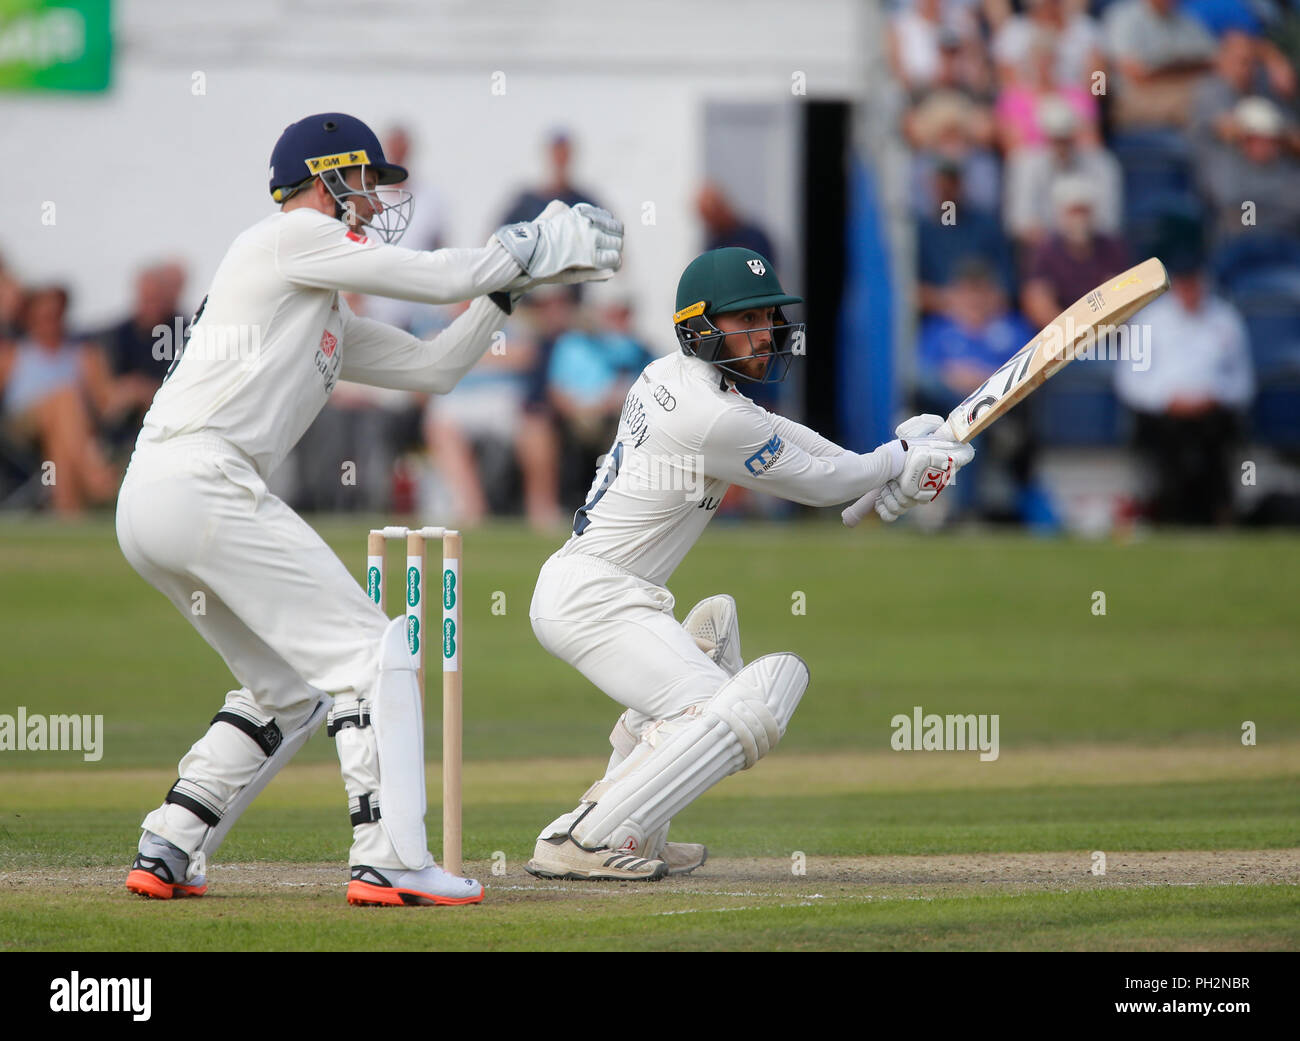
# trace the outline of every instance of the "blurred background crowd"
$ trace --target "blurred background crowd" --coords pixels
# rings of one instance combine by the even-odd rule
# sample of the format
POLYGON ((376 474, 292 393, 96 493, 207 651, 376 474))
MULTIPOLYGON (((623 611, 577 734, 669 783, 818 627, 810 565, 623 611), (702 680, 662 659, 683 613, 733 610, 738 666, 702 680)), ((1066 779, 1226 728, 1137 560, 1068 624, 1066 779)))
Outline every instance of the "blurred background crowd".
MULTIPOLYGON (((842 199, 802 169, 805 213, 834 196, 830 235, 837 264, 822 263, 826 234, 781 243, 764 212, 746 212, 744 171, 695 178, 691 208, 693 251, 681 255, 672 279, 697 251, 737 244, 765 253, 794 291, 809 290, 810 355, 819 343, 838 345, 792 386, 754 392, 763 404, 805 420, 865 451, 842 399, 863 378, 854 358, 890 355, 872 376, 891 382, 893 422, 914 411, 945 413, 1068 304, 1140 259, 1159 255, 1171 274, 1172 290, 981 438, 977 458, 931 523, 971 519, 1098 532, 1142 520, 1167 524, 1300 523, 1296 462, 1300 455, 1300 12, 1281 0, 898 0, 874 6, 883 32, 877 93, 841 107, 873 109, 878 155, 846 131, 842 199), (854 165, 874 175, 868 196, 887 263, 854 272, 855 239, 863 225, 854 165), (891 298, 882 311, 856 307, 873 294, 891 298), (831 304, 813 308, 830 271, 831 304)), ((606 284, 531 294, 511 318, 504 338, 450 395, 431 398, 342 384, 276 480, 277 489, 299 510, 417 513, 470 526, 492 516, 523 516, 536 527, 561 526, 583 500, 598 458, 611 444, 626 388, 648 360, 674 348, 670 297, 639 315, 635 267, 606 284)), ((90 329, 72 324, 68 286, 25 276, 22 239, 0 237, 0 508, 75 512, 110 503, 143 416, 188 322, 211 272, 166 255, 142 265, 116 322, 90 329)), ((617 186, 576 176, 589 143, 565 124, 537 127, 518 165, 517 193, 497 201, 493 226, 534 217, 551 198, 616 207, 617 186)), ((451 244, 448 222, 458 203, 430 170, 412 162, 415 218, 401 245, 428 250, 451 244)), ((352 309, 429 337, 459 310, 353 297, 352 309)), ((388 125, 385 154, 399 164, 435 125, 388 125)), ((781 514, 779 506, 737 493, 723 512, 781 514)), ((634 253, 639 213, 620 212, 634 253)))

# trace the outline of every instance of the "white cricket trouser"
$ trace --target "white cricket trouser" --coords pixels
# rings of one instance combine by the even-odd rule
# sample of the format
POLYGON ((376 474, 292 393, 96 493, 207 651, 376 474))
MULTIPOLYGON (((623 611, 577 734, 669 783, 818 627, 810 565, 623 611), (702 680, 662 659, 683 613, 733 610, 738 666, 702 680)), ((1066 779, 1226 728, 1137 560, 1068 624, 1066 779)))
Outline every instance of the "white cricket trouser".
MULTIPOLYGON (((547 651, 574 666, 604 693, 629 709, 624 722, 635 739, 651 724, 711 699, 730 676, 707 656, 673 616, 674 596, 667 590, 600 558, 582 555, 552 556, 542 567, 529 611, 534 633, 547 651)), ((540 831, 539 839, 566 834, 583 812, 580 807, 557 818, 540 831)), ((609 762, 609 771, 621 762, 626 753, 616 748, 609 762)), ((654 841, 660 845, 667 828, 654 841)))
POLYGON ((653 722, 710 699, 729 678, 698 646, 672 614, 672 593, 596 556, 553 556, 542 565, 529 613, 534 632, 547 651, 570 664, 617 702, 653 722))
MULTIPOLYGON (((273 719, 286 736, 306 720, 322 691, 336 697, 336 708, 367 696, 377 676, 379 640, 388 620, 319 535, 268 489, 247 458, 221 438, 191 434, 160 445, 139 445, 120 489, 117 510, 117 538, 130 564, 177 607, 221 656, 241 687, 228 693, 223 708, 264 722, 273 719)), ((252 744, 224 725, 214 725, 179 763, 179 777, 206 803, 219 808, 228 804, 266 759, 252 744)), ((143 825, 189 852, 197 848, 208 826, 183 806, 166 802, 147 817, 143 825)), ((400 863, 378 824, 355 828, 351 862, 388 866, 400 863)), ((369 784, 355 783, 345 768, 345 783, 352 797, 369 784)))
POLYGON ((689 707, 709 700, 730 677, 706 655, 673 616, 674 598, 670 592, 598 557, 576 555, 551 557, 541 569, 529 613, 536 636, 547 651, 574 666, 609 697, 643 717, 642 724, 673 716, 689 707))

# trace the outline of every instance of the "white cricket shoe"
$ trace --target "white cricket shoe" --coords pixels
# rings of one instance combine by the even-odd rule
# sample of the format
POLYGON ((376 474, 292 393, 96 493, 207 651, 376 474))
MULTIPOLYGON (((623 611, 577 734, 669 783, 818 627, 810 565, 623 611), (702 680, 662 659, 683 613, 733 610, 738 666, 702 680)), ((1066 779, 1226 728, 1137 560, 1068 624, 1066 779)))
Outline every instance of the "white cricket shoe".
POLYGON ((145 830, 140 840, 136 857, 126 879, 126 887, 130 892, 153 899, 171 899, 177 897, 200 897, 208 890, 204 874, 189 875, 190 856, 173 844, 152 832, 145 830))
POLYGON ((668 866, 661 860, 649 860, 607 848, 592 851, 584 850, 566 835, 554 838, 537 840, 533 858, 525 866, 525 870, 536 877, 550 879, 603 881, 656 881, 668 874, 668 866))
POLYGON ((360 906, 396 906, 461 905, 483 902, 483 886, 477 880, 455 876, 435 864, 421 870, 387 869, 380 870, 364 865, 353 866, 347 892, 347 903, 360 906))

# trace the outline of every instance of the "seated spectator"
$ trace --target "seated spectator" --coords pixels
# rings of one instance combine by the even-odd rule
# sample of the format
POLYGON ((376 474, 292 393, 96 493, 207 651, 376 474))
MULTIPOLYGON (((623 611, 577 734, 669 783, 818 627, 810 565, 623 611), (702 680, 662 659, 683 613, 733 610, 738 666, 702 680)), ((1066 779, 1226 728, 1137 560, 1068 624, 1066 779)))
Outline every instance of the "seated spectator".
POLYGON ((947 294, 948 313, 929 317, 922 324, 918 342, 917 387, 922 398, 939 406, 928 410, 945 414, 1031 338, 1034 332, 1023 319, 1008 308, 1007 300, 993 270, 977 261, 967 260, 962 263, 947 294))
POLYGON ((889 62, 897 79, 908 91, 917 92, 936 86, 943 49, 955 47, 977 52, 980 44, 977 22, 968 8, 938 0, 907 0, 892 17, 887 40, 889 62))
POLYGON ((1046 99, 1057 99, 1071 110, 1075 118, 1074 138, 1081 147, 1095 147, 1100 141, 1098 129, 1099 109, 1096 97, 1080 84, 1060 84, 1055 77, 1056 51, 1055 40, 1036 32, 1030 39, 1021 73, 1010 78, 999 97, 995 111, 999 140, 1004 154, 1009 156, 1025 148, 1047 146, 1048 134, 1041 122, 1042 114, 1052 108, 1043 104, 1046 99))
POLYGON ((558 338, 573 326, 577 304, 567 286, 536 289, 523 298, 517 312, 536 344, 527 372, 527 380, 515 442, 522 478, 525 514, 531 526, 538 530, 552 530, 566 522, 566 514, 561 505, 560 482, 561 442, 557 420, 547 392, 547 379, 552 351, 558 338))
POLYGON ((448 395, 431 395, 424 416, 425 441, 431 458, 452 497, 451 512, 458 522, 472 527, 491 514, 505 514, 517 507, 513 493, 519 482, 515 471, 526 472, 527 456, 520 457, 516 466, 523 424, 523 409, 530 387, 530 373, 536 368, 536 345, 528 328, 514 317, 506 324, 500 349, 491 348, 448 395))
POLYGON ((590 329, 579 328, 563 333, 556 341, 548 369, 548 395, 563 433, 568 487, 565 497, 570 502, 588 488, 595 459, 608 451, 616 433, 627 392, 637 374, 653 359, 652 353, 632 336, 632 310, 629 301, 619 298, 593 308, 595 319, 590 329))
POLYGON ((947 293, 962 265, 974 261, 989 267, 994 273, 1003 292, 1010 295, 1015 285, 1015 273, 1011 246, 996 219, 967 204, 960 170, 954 166, 942 166, 937 169, 933 182, 932 197, 925 216, 917 224, 918 290, 920 310, 924 313, 950 313, 947 293), (945 206, 948 202, 956 203, 951 221, 945 206))
POLYGON ((177 334, 188 323, 179 301, 187 277, 183 265, 177 262, 163 262, 140 270, 136 280, 134 308, 131 315, 96 338, 105 351, 110 369, 127 400, 121 421, 106 433, 115 449, 128 451, 133 447, 145 414, 183 341, 177 334), (161 342, 172 348, 165 352, 156 349, 161 342))
MULTIPOLYGON (((917 347, 915 411, 945 415, 1033 336, 1034 330, 1008 306, 1007 299, 993 271, 978 261, 963 263, 947 295, 948 313, 926 317, 921 326, 917 347)), ((1042 516, 1042 504, 1031 483, 1035 447, 1031 439, 1028 412, 1023 405, 1003 418, 977 456, 977 462, 966 467, 955 487, 958 508, 976 506, 990 519, 1013 519, 1029 515, 1042 516)))
POLYGON ((1076 174, 1057 179, 1051 191, 1056 218, 1052 233, 1030 253, 1022 285, 1022 309, 1031 326, 1042 329, 1064 309, 1113 276, 1131 266, 1128 249, 1120 237, 1099 234, 1094 222, 1095 190, 1090 182, 1076 174))
POLYGON ((949 91, 935 91, 907 114, 904 121, 904 132, 913 149, 911 177, 913 207, 918 215, 932 216, 936 174, 939 167, 955 167, 960 171, 965 205, 990 215, 996 215, 1000 205, 1001 179, 998 159, 991 147, 995 126, 990 108, 977 104, 964 95, 949 91))
POLYGON ((1113 116, 1116 125, 1125 129, 1143 127, 1185 128, 1189 122, 1192 94, 1199 80, 1208 70, 1215 51, 1214 39, 1203 24, 1180 10, 1180 0, 1120 0, 1105 10, 1104 23, 1106 46, 1115 71, 1112 93, 1115 102, 1113 116))
POLYGON ((25 297, 20 320, 21 335, 16 343, 0 343, 0 420, 10 438, 33 443, 43 463, 53 465, 41 478, 49 487, 51 504, 59 514, 74 515, 88 505, 110 501, 116 493, 119 476, 105 458, 96 437, 95 417, 116 420, 130 403, 131 395, 115 385, 102 352, 97 346, 78 342, 67 334, 65 323, 69 294, 60 286, 34 290, 25 297))
POLYGON ((704 251, 734 246, 751 249, 767 257, 772 264, 776 264, 775 252, 769 236, 757 223, 743 218, 738 214, 724 191, 716 183, 706 182, 700 189, 696 198, 697 212, 704 227, 705 238, 704 251))
POLYGON ((912 103, 919 102, 934 91, 955 91, 985 106, 991 101, 994 85, 992 72, 983 43, 978 35, 966 37, 953 28, 943 28, 937 39, 937 67, 927 82, 910 91, 912 103))
MULTIPOLYGON (((1279 82, 1266 71, 1260 46, 1265 43, 1236 29, 1223 34, 1219 42, 1213 72, 1200 81, 1193 100, 1191 130, 1199 164, 1214 161, 1235 145, 1240 130, 1233 114, 1235 107, 1246 97, 1257 95, 1276 101, 1290 98, 1295 92, 1294 72, 1285 60, 1281 64, 1291 75, 1289 81, 1279 82)), ((1300 152, 1300 133, 1291 125, 1284 128, 1284 139, 1290 152, 1300 152)))
POLYGON ((1241 436, 1241 416, 1254 396, 1254 375, 1245 326, 1237 310, 1209 290, 1198 245, 1182 244, 1161 249, 1171 280, 1171 289, 1141 312, 1140 322, 1150 332, 1149 368, 1120 361, 1115 370, 1117 396, 1135 415, 1134 446, 1145 467, 1149 490, 1148 513, 1156 523, 1205 525, 1226 523, 1231 519, 1236 462, 1233 452, 1241 436))
POLYGON ((1035 38, 1041 35, 1050 40, 1052 49, 1051 82, 1061 87, 1080 87, 1091 91, 1094 71, 1104 68, 1099 25, 1085 10, 1061 0, 1025 0, 1024 13, 1011 16, 1000 25, 993 37, 991 48, 1001 83, 1008 85, 1020 79, 1020 71, 1028 63, 1035 38))
POLYGON ((1199 185, 1214 213, 1214 233, 1219 244, 1247 233, 1262 237, 1292 237, 1300 234, 1300 161, 1285 153, 1283 141, 1284 125, 1281 113, 1273 103, 1261 97, 1246 97, 1232 109, 1231 146, 1210 155, 1197 170, 1199 185), (1250 204, 1250 210, 1243 210, 1243 204, 1250 204))
POLYGON ((1079 122, 1074 110, 1059 98, 1047 97, 1040 104, 1039 121, 1048 139, 1047 146, 1022 150, 1008 159, 1004 212, 1007 231, 1024 247, 1031 249, 1045 238, 1053 223, 1052 189, 1058 179, 1071 175, 1083 176, 1093 187, 1093 220, 1099 232, 1109 235, 1119 234, 1123 200, 1123 185, 1120 167, 1113 155, 1103 147, 1082 145, 1078 139, 1079 122))

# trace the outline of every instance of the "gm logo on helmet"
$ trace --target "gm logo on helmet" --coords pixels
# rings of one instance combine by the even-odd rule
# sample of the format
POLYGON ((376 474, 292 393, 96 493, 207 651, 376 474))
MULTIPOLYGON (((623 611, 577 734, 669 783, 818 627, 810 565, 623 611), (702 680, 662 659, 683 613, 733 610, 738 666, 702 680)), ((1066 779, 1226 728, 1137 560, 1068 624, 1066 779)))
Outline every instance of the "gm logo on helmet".
POLYGON ((761 260, 755 258, 747 261, 747 265, 752 272, 756 275, 761 276, 765 274, 766 270, 765 266, 761 260))

